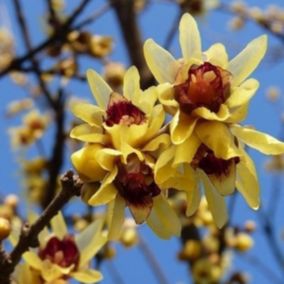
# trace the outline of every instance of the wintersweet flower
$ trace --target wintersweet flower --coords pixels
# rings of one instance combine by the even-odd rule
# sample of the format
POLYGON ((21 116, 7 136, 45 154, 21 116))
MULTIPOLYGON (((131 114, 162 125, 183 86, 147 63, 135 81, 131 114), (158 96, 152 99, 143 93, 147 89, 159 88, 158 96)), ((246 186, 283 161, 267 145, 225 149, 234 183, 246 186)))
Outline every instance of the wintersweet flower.
POLYGON ((114 92, 96 71, 88 71, 87 76, 98 106, 87 104, 74 105, 72 109, 73 113, 87 123, 75 127, 71 132, 71 137, 87 142, 83 148, 73 154, 71 159, 74 166, 85 182, 83 199, 93 206, 108 205, 109 239, 118 238, 124 219, 124 211, 127 206, 138 225, 146 221, 156 234, 163 238, 167 238, 180 233, 180 226, 179 221, 174 211, 168 203, 155 179, 153 170, 156 158, 161 150, 170 144, 170 136, 161 130, 165 119, 165 114, 162 105, 155 105, 157 98, 156 89, 153 87, 144 91, 140 90, 138 70, 133 66, 125 73, 123 88, 123 96, 114 92))
MULTIPOLYGON (((69 234, 65 223, 62 214, 57 214, 51 221, 52 234, 46 230, 42 231, 39 236, 40 247, 36 250, 30 250, 23 255, 25 262, 37 273, 33 276, 36 280, 36 275, 39 275, 47 283, 64 283, 64 279, 73 278, 81 283, 94 283, 102 280, 102 276, 99 271, 88 268, 90 261, 106 242, 108 237, 101 232, 103 224, 103 220, 98 220, 90 225, 83 231, 79 234, 75 236, 69 234)), ((27 269, 27 267, 23 267, 23 269, 27 269)))
MULTIPOLYGON (((145 58, 150 69, 157 81, 161 84, 159 87, 159 99, 167 111, 174 115, 170 125, 170 131, 173 144, 181 144, 189 137, 200 120, 219 121, 226 123, 238 123, 246 117, 249 101, 255 93, 259 85, 255 79, 246 79, 255 69, 265 54, 267 45, 267 38, 265 35, 257 38, 250 42, 236 57, 229 61, 225 47, 220 43, 216 43, 203 53, 201 47, 201 40, 197 25, 193 17, 186 13, 181 19, 179 28, 180 34, 180 44, 182 52, 182 58, 176 59, 167 51, 154 42, 152 39, 147 40, 144 47, 145 58)), ((215 133, 216 137, 220 134, 215 133)))

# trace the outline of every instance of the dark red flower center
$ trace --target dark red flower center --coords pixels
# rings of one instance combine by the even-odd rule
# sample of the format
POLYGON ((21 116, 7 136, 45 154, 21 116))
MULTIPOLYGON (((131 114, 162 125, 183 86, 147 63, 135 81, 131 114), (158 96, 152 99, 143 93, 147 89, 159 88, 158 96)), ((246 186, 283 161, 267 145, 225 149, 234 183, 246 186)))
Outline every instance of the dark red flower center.
POLYGON ((142 111, 128 100, 124 97, 116 93, 113 93, 110 98, 106 112, 105 122, 108 126, 112 126, 116 124, 124 124, 129 126, 130 125, 134 124, 139 125, 145 122, 146 118, 145 113, 142 111))
POLYGON ((226 101, 229 96, 230 88, 230 80, 231 76, 229 72, 217 66, 215 66, 208 62, 206 62, 200 66, 194 65, 189 69, 188 74, 188 79, 183 83, 175 86, 175 98, 179 103, 182 111, 189 114, 195 109, 199 107, 205 107, 214 112, 218 112, 220 105, 226 101))
POLYGON ((238 164, 240 160, 239 157, 234 157, 230 159, 226 160, 218 158, 214 155, 213 151, 209 149, 209 148, 202 144, 199 148, 192 162, 192 166, 195 168, 199 168, 203 170, 206 174, 211 175, 219 176, 224 175, 229 175, 230 169, 232 163, 237 164, 238 164))
POLYGON ((121 196, 125 199, 128 204, 135 206, 141 207, 148 206, 152 204, 152 198, 160 194, 161 191, 154 181, 152 169, 147 165, 136 158, 136 156, 130 156, 126 165, 121 163, 118 166, 118 174, 114 182, 121 196))
POLYGON ((51 237, 44 248, 39 250, 39 257, 43 260, 48 260, 53 263, 65 268, 68 267, 73 264, 75 268, 78 266, 79 262, 80 253, 78 248, 75 242, 73 237, 69 235, 67 235, 61 240, 55 236, 51 237))

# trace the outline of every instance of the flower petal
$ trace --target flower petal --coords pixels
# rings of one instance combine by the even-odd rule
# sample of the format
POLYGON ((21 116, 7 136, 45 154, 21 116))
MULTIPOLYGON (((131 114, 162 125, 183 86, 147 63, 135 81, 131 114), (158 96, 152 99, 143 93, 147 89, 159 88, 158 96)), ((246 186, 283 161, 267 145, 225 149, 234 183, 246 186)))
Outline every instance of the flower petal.
POLYGON ((208 108, 204 107, 200 107, 196 109, 193 111, 193 115, 196 115, 207 120, 225 121, 226 120, 230 117, 230 113, 228 108, 225 104, 221 104, 219 111, 216 113, 209 110, 208 108))
POLYGON ((29 265, 30 266, 35 269, 41 271, 43 268, 43 263, 42 261, 37 254, 31 251, 30 251, 23 253, 23 258, 29 265))
POLYGON ((256 92, 259 87, 259 84, 257 80, 253 79, 248 79, 239 87, 234 91, 233 92, 226 102, 226 106, 227 105, 231 108, 235 108, 247 104, 256 92))
POLYGON ((102 133, 102 128, 97 126, 91 126, 87 124, 83 124, 76 126, 71 130, 70 135, 71 138, 74 138, 84 142, 95 143, 106 144, 109 142, 109 138, 107 135, 103 134, 102 133))
POLYGON ((134 65, 127 70, 127 71, 124 76, 123 89, 123 96, 125 97, 137 106, 139 105, 137 105, 139 101, 140 93, 142 92, 140 89, 140 77, 137 69, 134 65))
POLYGON ((200 140, 209 148, 213 151, 215 156, 219 158, 227 160, 231 158, 239 156, 239 151, 235 143, 233 135, 230 132, 227 126, 222 123, 213 121, 203 122, 198 124, 196 128, 196 132, 200 140))
POLYGON ((164 149, 170 145, 170 136, 168 134, 164 133, 151 140, 148 144, 146 144, 142 150, 145 152, 152 152, 158 150, 161 146, 164 149))
POLYGON ((149 226, 160 238, 164 239, 168 239, 173 236, 179 236, 181 231, 181 226, 180 221, 176 213, 169 204, 167 200, 161 195, 160 195, 152 199, 154 203, 151 213, 146 222, 149 226))
POLYGON ((267 36, 263 35, 253 40, 247 45, 243 51, 242 51, 234 58, 229 62, 228 69, 233 75, 233 86, 237 86, 247 78, 255 69, 259 64, 266 52, 267 46, 267 36))
POLYGON ((110 95, 113 91, 109 86, 99 74, 93 70, 89 69, 87 72, 87 77, 88 83, 94 96, 99 107, 100 107, 106 110, 110 95))
POLYGON ((51 226, 52 230, 58 238, 62 240, 68 233, 68 229, 63 216, 61 212, 59 211, 56 216, 52 218, 50 224, 51 222, 51 226))
POLYGON ((220 43, 215 43, 217 44, 213 44, 205 53, 204 51, 205 57, 205 61, 207 61, 214 65, 218 66, 224 69, 227 69, 228 63, 228 57, 225 46, 224 45, 220 43))
POLYGON ((284 143, 269 135, 255 130, 250 128, 244 127, 239 126, 241 125, 232 125, 231 128, 232 133, 239 139, 246 144, 251 147, 256 149, 264 154, 269 155, 276 155, 284 153, 284 143))
POLYGON ((84 270, 83 272, 83 270, 75 272, 74 272, 70 275, 76 280, 81 283, 95 283, 101 281, 103 278, 102 274, 99 271, 90 269, 84 270))
POLYGON ((174 83, 178 71, 179 65, 175 58, 171 54, 160 46, 154 41, 152 39, 148 39, 144 45, 144 55, 148 66, 155 78, 159 83, 166 83, 164 82, 174 83))
POLYGON ((249 103, 245 103, 247 104, 241 105, 242 106, 236 108, 232 110, 231 109, 231 114, 229 118, 225 121, 228 123, 238 123, 244 120, 247 116, 248 111, 249 107, 249 103))
POLYGON ((197 151, 197 150, 201 143, 200 140, 197 135, 191 135, 190 137, 185 140, 182 144, 176 146, 176 151, 174 160, 173 165, 176 166, 179 164, 186 163, 190 163, 195 155, 197 151))
POLYGON ((199 207, 201 198, 200 190, 199 190, 198 186, 194 187, 193 189, 193 187, 186 191, 187 203, 186 216, 188 216, 188 217, 193 215, 199 207))
POLYGON ((117 195, 116 199, 110 203, 109 207, 108 208, 108 220, 109 230, 108 239, 111 240, 116 240, 120 237, 121 231, 124 221, 125 202, 123 198, 118 195, 117 195))
POLYGON ((207 202, 208 202, 208 207, 211 213, 218 228, 222 228, 227 221, 228 219, 227 210, 225 200, 219 193, 217 193, 214 187, 208 177, 203 171, 199 170, 199 174, 204 186, 204 190, 207 202))
POLYGON ((117 195, 117 190, 113 184, 112 183, 116 176, 118 171, 116 166, 114 167, 112 171, 107 175, 104 178, 100 187, 90 199, 89 198, 88 204, 94 206, 104 205, 115 199, 117 195))
POLYGON ((201 61, 202 59, 201 41, 199 32, 196 21, 195 20, 191 15, 187 13, 182 16, 179 27, 180 40, 180 44, 183 56, 186 60, 193 58, 197 59, 201 61))
POLYGON ((248 156, 244 150, 240 161, 237 165, 237 171, 238 177, 237 181, 236 186, 238 190, 243 196, 250 207, 256 210, 259 208, 260 204, 260 192, 258 180, 256 170, 253 162, 249 156, 249 154, 248 156))
POLYGON ((183 114, 179 109, 173 118, 170 124, 170 130, 172 142, 177 145, 183 143, 192 133, 196 124, 197 120, 197 118, 183 114))
POLYGON ((152 208, 152 204, 148 204, 145 206, 137 206, 130 204, 128 204, 129 209, 136 223, 137 224, 141 224, 145 222, 145 221, 148 217, 150 213, 152 208))
POLYGON ((80 252, 80 260, 79 267, 83 267, 91 260, 107 241, 107 239, 106 235, 102 233, 103 221, 102 219, 99 219, 94 222, 85 228, 80 234, 75 237, 76 244, 80 252))
POLYGON ((121 152, 111 148, 103 148, 99 150, 98 150, 95 155, 96 160, 101 167, 107 171, 112 171, 116 160, 121 156, 121 152))
POLYGON ((101 167, 96 159, 96 152, 102 148, 102 146, 98 144, 89 144, 78 151, 74 152, 71 157, 71 160, 73 165, 78 172, 84 177, 91 180, 92 181, 99 181, 103 179, 106 174, 106 171, 101 167))
POLYGON ((98 106, 86 103, 80 103, 76 104, 73 104, 71 108, 72 113, 77 117, 86 122, 92 126, 96 125, 99 126, 102 124, 103 120, 104 110, 103 110, 99 107, 98 106))

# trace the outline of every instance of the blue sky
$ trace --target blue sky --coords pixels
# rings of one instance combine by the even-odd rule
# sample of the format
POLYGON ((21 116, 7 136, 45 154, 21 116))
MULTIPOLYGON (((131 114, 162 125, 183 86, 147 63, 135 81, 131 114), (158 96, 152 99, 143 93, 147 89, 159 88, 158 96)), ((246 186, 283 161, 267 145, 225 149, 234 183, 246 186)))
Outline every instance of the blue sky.
MULTIPOLYGON (((283 100, 275 104, 269 103, 265 96, 265 90, 273 84, 283 89, 283 58, 276 62, 271 61, 271 52, 275 47, 280 46, 280 42, 269 34, 269 45, 267 57, 252 76, 260 81, 261 85, 257 95, 253 99, 250 108, 250 113, 245 123, 254 125, 257 129, 278 137, 281 133, 280 114, 283 108, 283 100)), ((4 118, 5 106, 10 100, 25 97, 24 91, 12 84, 8 78, 0 81, 1 98, 0 111, 0 130, 3 134, 1 141, 1 153, 2 161, 0 165, 0 191, 2 195, 8 192, 18 192, 21 185, 17 165, 17 155, 11 151, 7 129, 7 125, 15 125, 19 120, 8 121, 4 118)), ((203 42, 203 49, 207 49, 212 43, 221 42, 225 44, 231 57, 237 54, 249 41, 266 32, 252 23, 248 23, 244 30, 233 32, 229 31, 227 24, 231 16, 215 11, 198 20, 203 42)), ((188 273, 186 265, 176 261, 176 254, 179 248, 178 240, 163 241, 154 236, 150 230, 143 226, 139 230, 156 256, 170 283, 188 283, 188 273)), ((125 250, 118 246, 118 254, 114 264, 126 283, 157 283, 143 256, 138 248, 125 250)), ((163 43, 167 33, 177 13, 176 9, 171 5, 154 4, 152 8, 144 12, 140 17, 140 23, 143 30, 143 35, 145 39, 152 37, 159 43, 163 43)), ((116 48, 110 59, 127 63, 127 56, 113 14, 109 12, 90 27, 92 32, 100 34, 113 35, 116 43, 116 48)), ((43 7, 40 1, 24 1, 25 12, 28 17, 31 31, 35 43, 42 39, 43 24, 42 15, 43 7)), ((268 158, 252 150, 250 152, 254 159, 259 175, 262 192, 262 202, 265 209, 272 186, 273 176, 264 172, 264 163, 268 158)), ((255 234, 256 247, 249 253, 265 261, 280 276, 279 269, 267 246, 261 230, 255 234)), ((251 275, 251 283, 267 284, 271 282, 239 256, 235 256, 232 265, 232 269, 242 268, 251 275)), ((243 200, 239 195, 233 217, 235 223, 240 224, 248 218, 258 220, 258 213, 250 210, 243 200)), ((78 83, 72 83, 67 87, 74 95, 92 99, 91 94, 86 84, 78 83)), ((0 0, 1 4, 7 5, 11 19, 12 29, 17 40, 17 53, 23 53, 23 47, 14 20, 14 16, 11 12, 9 1, 0 0)), ((101 67, 93 60, 84 60, 81 70, 91 68, 101 71, 101 67)), ((284 215, 280 207, 276 221, 279 235, 283 225, 284 215)), ((107 284, 114 283, 109 275, 108 265, 104 265, 105 279, 102 283, 107 284)), ((90 9, 85 12, 90 13, 106 1, 98 0, 93 2, 90 9)), ((179 55, 178 41, 175 37, 171 50, 175 55, 179 55)), ((262 0, 260 6, 264 7, 272 2, 262 0)), ((272 3, 278 4, 284 8, 283 1, 277 0, 272 3)), ((259 1, 247 1, 251 5, 260 5, 259 1)), ((283 202, 283 192, 281 192, 279 203, 283 202)), ((50 143, 51 136, 46 139, 46 146, 50 143)), ((31 153, 35 152, 32 148, 31 153)))

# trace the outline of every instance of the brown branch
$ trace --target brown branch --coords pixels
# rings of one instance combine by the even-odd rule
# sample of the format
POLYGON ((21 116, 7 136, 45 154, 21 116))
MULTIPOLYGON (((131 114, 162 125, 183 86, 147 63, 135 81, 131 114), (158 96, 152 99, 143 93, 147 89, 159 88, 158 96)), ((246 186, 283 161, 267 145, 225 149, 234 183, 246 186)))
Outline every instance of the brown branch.
POLYGON ((109 2, 113 7, 117 17, 128 53, 130 58, 131 63, 137 67, 140 73, 141 77, 141 82, 142 88, 149 87, 154 81, 153 77, 150 72, 147 66, 143 53, 143 45, 140 31, 137 20, 137 16, 135 12, 134 1, 124 0, 109 0, 109 2))
POLYGON ((78 176, 74 175, 72 171, 68 171, 62 176, 61 180, 62 188, 61 192, 57 195, 40 216, 34 224, 30 225, 26 224, 23 226, 21 234, 18 243, 9 255, 4 254, 2 250, 0 257, 0 284, 10 284, 10 277, 15 267, 19 262, 23 254, 31 247, 37 246, 38 242, 37 238, 39 233, 49 224, 51 219, 58 213, 71 198, 75 196, 79 196, 82 184, 78 176))

